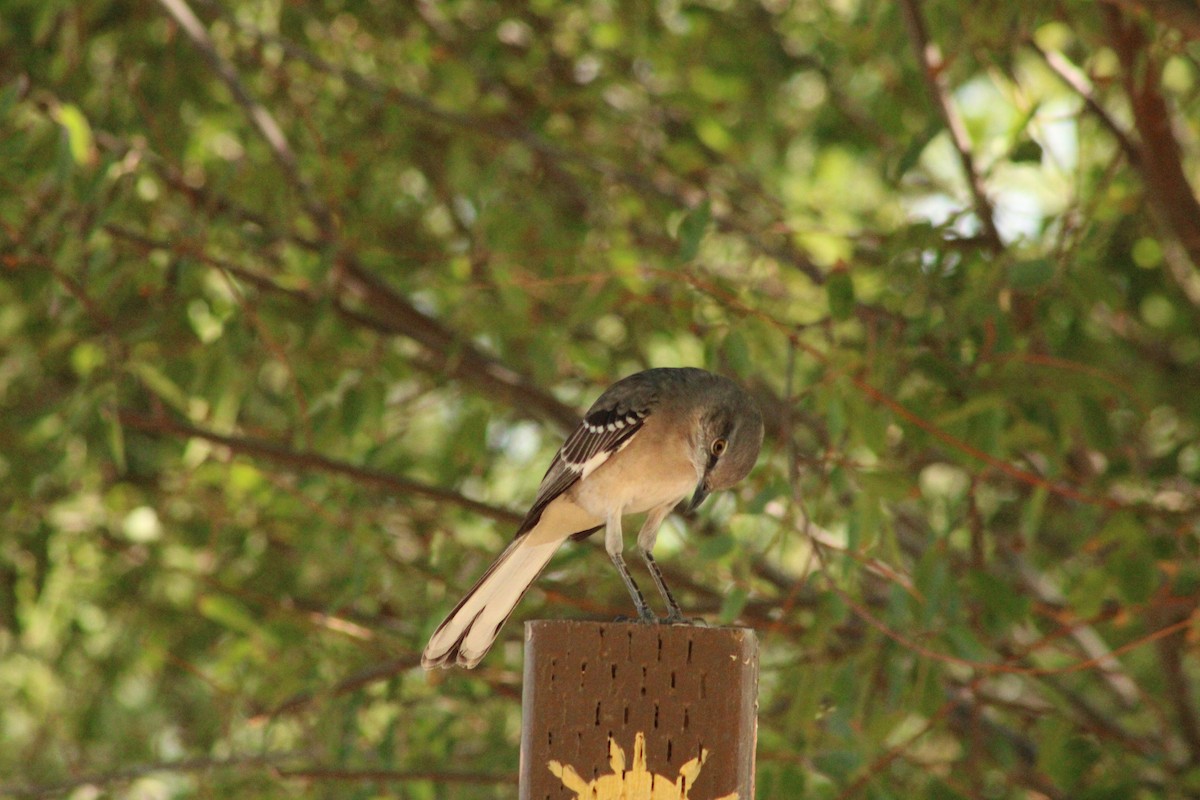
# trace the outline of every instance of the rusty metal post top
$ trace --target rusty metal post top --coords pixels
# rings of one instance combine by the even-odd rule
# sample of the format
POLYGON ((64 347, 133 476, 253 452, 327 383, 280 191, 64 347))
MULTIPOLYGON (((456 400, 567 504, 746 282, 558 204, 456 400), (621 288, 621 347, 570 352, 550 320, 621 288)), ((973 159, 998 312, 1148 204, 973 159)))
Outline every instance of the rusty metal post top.
POLYGON ((539 800, 602 798, 697 800, 752 799, 757 719, 758 645, 754 631, 746 628, 647 624, 639 622, 541 621, 526 622, 521 775, 521 797, 539 800))

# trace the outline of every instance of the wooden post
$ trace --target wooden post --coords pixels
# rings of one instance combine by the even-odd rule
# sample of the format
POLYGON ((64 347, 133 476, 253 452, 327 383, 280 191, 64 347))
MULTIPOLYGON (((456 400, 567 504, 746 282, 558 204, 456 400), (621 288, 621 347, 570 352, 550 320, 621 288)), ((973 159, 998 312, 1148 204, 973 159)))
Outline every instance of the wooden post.
POLYGON ((531 621, 526 626, 520 789, 521 800, 557 800, 623 798, 630 800, 753 800, 757 717, 758 647, 752 629, 571 621, 531 621))

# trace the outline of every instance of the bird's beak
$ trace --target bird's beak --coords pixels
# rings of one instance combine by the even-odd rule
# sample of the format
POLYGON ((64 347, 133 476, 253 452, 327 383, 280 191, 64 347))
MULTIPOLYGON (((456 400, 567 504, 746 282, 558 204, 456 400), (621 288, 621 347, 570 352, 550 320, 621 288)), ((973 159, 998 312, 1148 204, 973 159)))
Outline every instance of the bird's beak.
POLYGON ((687 504, 687 512, 693 511, 701 505, 709 493, 703 481, 698 484, 695 492, 687 504))

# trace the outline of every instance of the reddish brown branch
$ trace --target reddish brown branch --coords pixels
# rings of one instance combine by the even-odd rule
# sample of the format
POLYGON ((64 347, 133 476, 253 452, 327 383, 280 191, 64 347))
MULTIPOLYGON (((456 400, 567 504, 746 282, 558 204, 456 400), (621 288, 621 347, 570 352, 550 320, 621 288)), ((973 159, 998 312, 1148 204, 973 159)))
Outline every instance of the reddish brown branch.
MULTIPOLYGON (((1182 627, 1171 635, 1160 638, 1157 643, 1157 650, 1167 691, 1167 698, 1175 712, 1178 729, 1188 752, 1188 766, 1200 765, 1200 726, 1189 678, 1185 671, 1183 661, 1187 645, 1187 629, 1190 625, 1190 614, 1177 610, 1164 621, 1182 627)), ((1197 613, 1192 609, 1191 614, 1197 613)))
POLYGON ((975 165, 970 138, 965 124, 951 100, 951 91, 945 76, 946 65, 937 45, 930 40, 917 0, 901 0, 901 8, 923 77, 929 93, 946 125, 956 151, 973 200, 974 209, 983 229, 983 237, 992 250, 1001 251, 1003 246, 996 227, 994 210, 975 165))
POLYGON ((207 31, 185 0, 158 0, 181 28, 211 68, 225 84, 235 100, 263 139, 288 180, 304 200, 309 211, 322 228, 328 227, 329 217, 327 210, 313 199, 312 191, 300 173, 296 158, 283 131, 269 110, 256 100, 245 87, 235 69, 217 50, 207 31))
POLYGON ((344 476, 363 484, 371 485, 403 495, 409 495, 451 504, 507 524, 518 525, 523 517, 514 512, 468 498, 456 492, 376 470, 339 461, 317 453, 291 449, 281 444, 265 440, 224 435, 161 415, 152 417, 128 410, 121 410, 118 415, 120 423, 128 428, 151 434, 163 434, 178 437, 197 438, 227 447, 233 452, 267 460, 285 466, 302 470, 318 470, 344 476))
POLYGON ((410 338, 423 347, 448 377, 462 380, 528 414, 551 420, 564 429, 571 429, 579 422, 579 414, 533 384, 529 378, 485 354, 444 326, 441 322, 417 309, 411 302, 347 254, 340 260, 337 280, 341 303, 349 300, 366 307, 376 319, 384 321, 390 330, 410 338))
POLYGON ((1171 112, 1161 91, 1161 64, 1149 51, 1146 36, 1137 22, 1125 17, 1113 7, 1105 6, 1110 36, 1122 66, 1122 81, 1130 101, 1132 116, 1142 144, 1140 168, 1148 201, 1165 224, 1166 232, 1185 251, 1193 269, 1200 268, 1200 205, 1184 171, 1179 144, 1172 129, 1171 112))
POLYGON ((1163 25, 1176 29, 1187 38, 1194 40, 1200 39, 1200 7, 1192 0, 1106 0, 1114 5, 1119 6, 1127 11, 1140 12, 1147 14, 1163 25))
MULTIPOLYGON (((422 312, 385 282, 362 267, 351 254, 344 254, 339 264, 337 292, 331 305, 337 314, 348 321, 386 335, 396 335, 411 339, 423 348, 427 362, 416 362, 441 378, 457 379, 486 395, 504 402, 523 415, 552 421, 562 429, 571 429, 580 418, 573 409, 533 383, 529 378, 483 353, 431 316, 422 312)), ((327 299, 310 291, 282 286, 272 277, 207 254, 198 248, 153 238, 112 223, 105 229, 112 235, 146 250, 161 250, 176 254, 183 252, 208 266, 222 270, 259 290, 312 306, 327 299)), ((297 241, 298 246, 317 250, 317 243, 297 241)))

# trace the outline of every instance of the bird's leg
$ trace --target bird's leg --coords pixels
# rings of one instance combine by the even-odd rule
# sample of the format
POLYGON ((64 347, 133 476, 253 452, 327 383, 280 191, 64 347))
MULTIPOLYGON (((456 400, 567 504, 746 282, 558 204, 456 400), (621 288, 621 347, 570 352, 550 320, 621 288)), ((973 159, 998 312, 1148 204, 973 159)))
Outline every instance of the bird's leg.
POLYGON ((680 623, 685 621, 682 611, 668 588, 652 553, 660 525, 673 508, 673 504, 667 504, 651 511, 638 535, 637 542, 639 551, 659 592, 667 605, 668 615, 663 621, 669 624, 680 623))
POLYGON ((605 537, 605 547, 612 561, 626 585, 637 610, 639 620, 643 622, 656 621, 655 617, 644 598, 643 594, 634 581, 625 564, 622 553, 623 545, 623 538, 621 522, 621 514, 619 511, 609 515, 606 522, 605 537))

